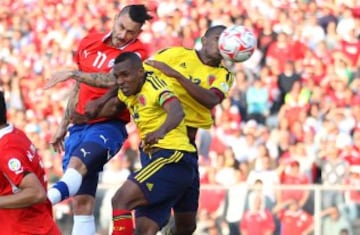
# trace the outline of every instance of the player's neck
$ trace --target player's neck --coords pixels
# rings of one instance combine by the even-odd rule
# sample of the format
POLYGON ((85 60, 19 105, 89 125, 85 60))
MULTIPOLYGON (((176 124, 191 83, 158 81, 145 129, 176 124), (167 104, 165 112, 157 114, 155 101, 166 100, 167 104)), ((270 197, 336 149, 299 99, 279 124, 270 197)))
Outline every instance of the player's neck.
POLYGON ((146 78, 146 74, 145 73, 143 77, 142 77, 140 82, 137 88, 136 94, 140 92, 145 82, 146 78))
POLYGON ((217 59, 213 59, 207 56, 205 52, 201 50, 200 51, 196 51, 196 53, 198 57, 201 61, 204 64, 208 66, 214 67, 218 67, 219 66, 221 61, 220 61, 217 59))

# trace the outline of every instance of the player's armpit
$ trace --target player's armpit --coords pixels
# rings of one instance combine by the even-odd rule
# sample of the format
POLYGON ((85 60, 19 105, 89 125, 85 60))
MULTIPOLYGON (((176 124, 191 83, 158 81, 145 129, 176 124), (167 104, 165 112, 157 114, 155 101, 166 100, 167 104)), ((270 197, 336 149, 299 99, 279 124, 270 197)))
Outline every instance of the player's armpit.
POLYGON ((10 195, 0 196, 0 208, 22 208, 30 206, 37 203, 42 202, 46 200, 46 193, 44 188, 39 180, 36 175, 32 173, 27 173, 24 177, 19 186, 19 192, 10 195))

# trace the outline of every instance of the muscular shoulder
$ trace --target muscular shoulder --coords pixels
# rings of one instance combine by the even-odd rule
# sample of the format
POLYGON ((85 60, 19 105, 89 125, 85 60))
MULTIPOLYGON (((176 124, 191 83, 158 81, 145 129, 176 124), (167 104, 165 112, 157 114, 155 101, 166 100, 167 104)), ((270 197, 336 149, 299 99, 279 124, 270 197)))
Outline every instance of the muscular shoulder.
POLYGON ((102 42, 106 35, 105 33, 97 32, 92 32, 87 35, 80 41, 79 48, 84 48, 88 46, 98 42, 102 42))
POLYGON ((167 55, 165 56, 177 55, 177 56, 181 55, 185 55, 193 52, 193 49, 189 49, 184 47, 169 47, 171 48, 166 48, 159 51, 155 54, 155 58, 157 56, 162 56, 167 55))
POLYGON ((137 39, 135 40, 124 48, 122 49, 125 51, 129 51, 133 52, 138 53, 142 60, 144 60, 148 58, 149 56, 149 52, 148 48, 141 40, 137 39))

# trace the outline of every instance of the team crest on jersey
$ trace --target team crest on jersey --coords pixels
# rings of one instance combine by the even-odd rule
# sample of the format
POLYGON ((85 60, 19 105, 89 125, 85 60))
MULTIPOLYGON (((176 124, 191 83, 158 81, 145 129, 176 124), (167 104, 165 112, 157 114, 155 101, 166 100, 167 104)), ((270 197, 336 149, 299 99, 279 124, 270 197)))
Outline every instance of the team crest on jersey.
POLYGON ((215 80, 217 78, 213 75, 209 75, 208 78, 208 85, 210 85, 211 86, 215 80))
POLYGON ((8 165, 9 169, 17 174, 21 173, 23 170, 21 163, 17 158, 12 158, 8 161, 8 165))
POLYGON ((147 105, 146 104, 146 100, 144 96, 142 95, 141 94, 138 98, 139 103, 143 106, 147 105))
POLYGON ((112 68, 114 64, 115 59, 111 59, 108 63, 108 68, 112 68))

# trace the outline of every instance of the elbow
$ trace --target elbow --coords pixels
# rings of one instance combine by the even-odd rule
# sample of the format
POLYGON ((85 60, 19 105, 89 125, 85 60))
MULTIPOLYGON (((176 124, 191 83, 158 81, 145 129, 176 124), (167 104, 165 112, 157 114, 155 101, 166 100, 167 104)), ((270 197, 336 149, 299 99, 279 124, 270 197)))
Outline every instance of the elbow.
POLYGON ((47 198, 47 194, 46 194, 45 190, 41 189, 43 190, 38 190, 35 192, 34 193, 31 198, 31 204, 35 204, 45 202, 47 198))
POLYGON ((212 109, 219 103, 211 102, 213 103, 207 103, 205 106, 206 108, 211 110, 212 109))
POLYGON ((203 105, 208 109, 210 110, 212 109, 217 105, 221 103, 221 100, 217 98, 216 99, 208 100, 210 101, 203 105))
POLYGON ((214 107, 222 102, 223 98, 222 99, 219 95, 215 95, 210 99, 208 99, 206 103, 205 102, 204 106, 209 109, 213 109, 214 107))
POLYGON ((182 109, 178 111, 177 115, 179 122, 179 123, 185 118, 185 114, 183 110, 184 109, 182 109))

